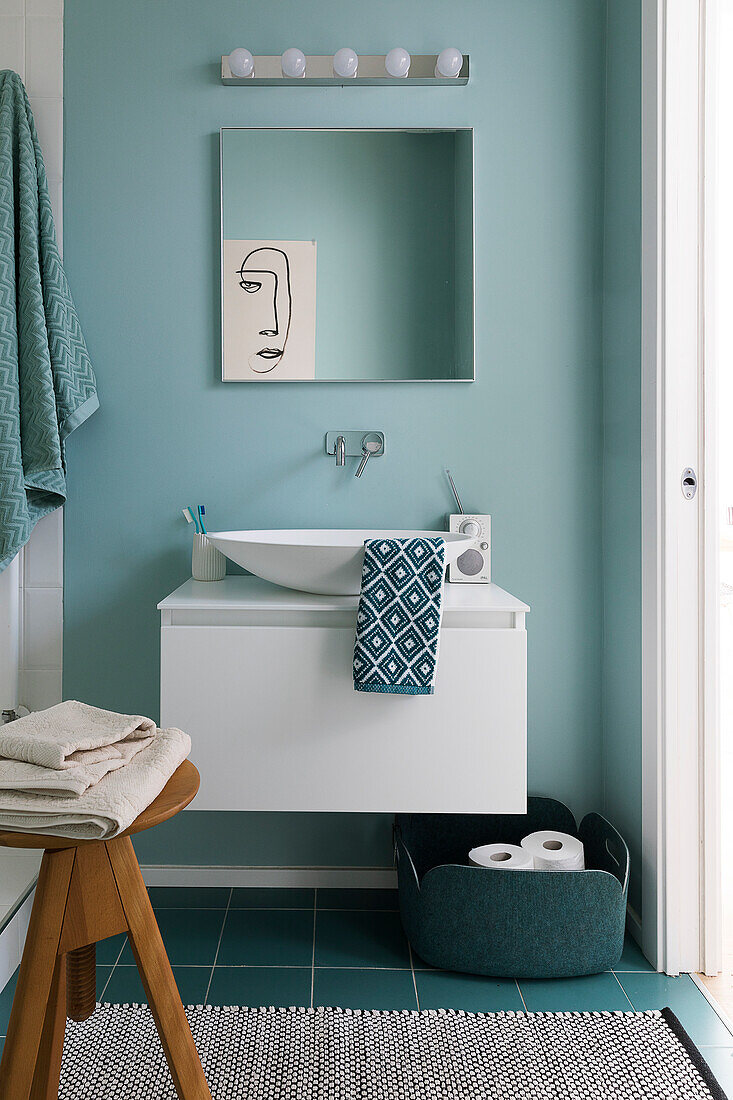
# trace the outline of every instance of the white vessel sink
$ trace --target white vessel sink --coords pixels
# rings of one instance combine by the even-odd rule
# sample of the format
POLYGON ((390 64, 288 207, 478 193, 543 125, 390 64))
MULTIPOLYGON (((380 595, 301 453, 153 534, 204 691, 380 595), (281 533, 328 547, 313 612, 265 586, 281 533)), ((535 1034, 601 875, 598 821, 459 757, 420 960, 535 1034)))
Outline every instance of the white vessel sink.
POLYGON ((359 594, 364 552, 364 541, 368 538, 442 537, 445 541, 446 564, 452 563, 476 540, 465 534, 431 531, 385 530, 268 530, 209 532, 209 540, 228 558, 259 577, 284 587, 325 595, 359 594))

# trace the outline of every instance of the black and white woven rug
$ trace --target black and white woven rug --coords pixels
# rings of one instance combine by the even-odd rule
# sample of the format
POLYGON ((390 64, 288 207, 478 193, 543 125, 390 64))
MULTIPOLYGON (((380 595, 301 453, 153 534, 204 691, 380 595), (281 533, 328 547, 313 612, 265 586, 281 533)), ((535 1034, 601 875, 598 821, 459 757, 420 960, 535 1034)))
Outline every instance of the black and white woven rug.
MULTIPOLYGON (((704 1061, 670 1011, 638 1013, 515 1013, 473 1014, 456 1011, 388 1012, 329 1009, 266 1009, 199 1007, 186 1010, 214 1100, 479 1100, 705 1100, 726 1100, 704 1061)), ((176 1100, 149 1008, 142 1006, 102 1005, 85 1024, 67 1023, 60 1100, 176 1100)))

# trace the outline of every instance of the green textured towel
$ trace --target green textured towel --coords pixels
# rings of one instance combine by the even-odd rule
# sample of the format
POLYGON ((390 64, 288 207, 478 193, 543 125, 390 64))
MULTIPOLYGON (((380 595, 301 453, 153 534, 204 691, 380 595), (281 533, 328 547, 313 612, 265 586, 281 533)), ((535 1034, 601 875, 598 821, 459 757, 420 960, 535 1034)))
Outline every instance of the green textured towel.
POLYGON ((66 481, 63 446, 65 438, 98 407, 95 378, 58 251, 44 165, 31 109, 20 77, 10 70, 0 71, 0 571, 10 563, 28 539, 37 521, 66 501, 66 481))

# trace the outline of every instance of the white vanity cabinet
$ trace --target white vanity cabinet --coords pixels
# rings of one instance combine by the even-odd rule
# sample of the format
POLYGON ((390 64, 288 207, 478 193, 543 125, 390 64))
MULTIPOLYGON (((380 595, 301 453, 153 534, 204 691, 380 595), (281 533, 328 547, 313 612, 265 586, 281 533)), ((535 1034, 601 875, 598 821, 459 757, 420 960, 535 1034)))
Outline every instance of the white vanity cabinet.
POLYGON ((158 605, 161 612, 161 725, 181 727, 193 737, 192 758, 201 772, 201 788, 194 807, 203 810, 523 813, 526 807, 526 605, 495 585, 447 585, 435 693, 431 696, 403 696, 354 692, 351 668, 358 596, 320 596, 288 590, 250 576, 230 576, 217 583, 188 581, 158 605))

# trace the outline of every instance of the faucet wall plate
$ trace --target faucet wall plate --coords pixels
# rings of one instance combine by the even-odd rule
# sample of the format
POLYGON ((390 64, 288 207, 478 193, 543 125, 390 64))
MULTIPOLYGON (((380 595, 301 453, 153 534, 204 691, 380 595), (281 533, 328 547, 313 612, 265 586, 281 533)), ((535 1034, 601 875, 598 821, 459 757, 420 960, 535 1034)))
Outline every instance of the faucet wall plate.
POLYGON ((336 442, 339 436, 344 437, 347 457, 362 457, 365 448, 369 451, 372 457, 379 457, 385 453, 385 440, 384 433, 380 431, 364 430, 327 431, 325 438, 325 448, 326 454, 333 457, 336 453, 336 442))

